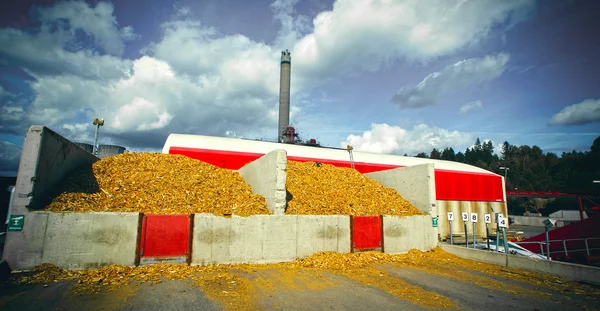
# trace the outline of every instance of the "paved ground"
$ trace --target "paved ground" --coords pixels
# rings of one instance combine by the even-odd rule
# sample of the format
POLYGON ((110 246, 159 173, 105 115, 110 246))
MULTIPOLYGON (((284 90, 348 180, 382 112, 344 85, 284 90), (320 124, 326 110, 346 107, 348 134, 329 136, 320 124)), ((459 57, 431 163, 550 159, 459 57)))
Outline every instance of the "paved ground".
POLYGON ((277 266, 252 269, 235 269, 220 273, 226 273, 232 277, 206 281, 200 286, 190 280, 168 280, 160 284, 138 283, 117 287, 114 291, 103 290, 98 293, 78 295, 74 290, 77 286, 76 281, 61 281, 48 284, 24 285, 3 284, 0 288, 0 310, 221 310, 225 309, 270 310, 449 310, 600 310, 600 288, 592 286, 580 287, 565 284, 564 288, 559 281, 551 283, 517 281, 502 274, 502 268, 495 265, 494 272, 486 273, 479 269, 471 269, 449 263, 435 262, 423 267, 392 263, 374 263, 367 267, 354 270, 343 270, 293 269, 277 266), (240 282, 249 285, 236 287, 240 282))
POLYGON ((545 227, 541 226, 532 226, 520 225, 516 225, 512 224, 514 225, 510 225, 510 230, 513 230, 518 232, 522 232, 524 233, 520 234, 522 238, 527 238, 538 235, 544 233, 545 233, 545 227))

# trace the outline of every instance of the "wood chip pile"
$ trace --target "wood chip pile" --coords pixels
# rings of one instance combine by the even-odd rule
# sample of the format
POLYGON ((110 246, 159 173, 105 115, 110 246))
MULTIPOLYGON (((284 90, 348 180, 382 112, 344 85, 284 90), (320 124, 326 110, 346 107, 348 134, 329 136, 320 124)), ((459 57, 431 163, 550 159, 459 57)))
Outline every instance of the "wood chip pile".
POLYGON ((393 189, 385 187, 374 179, 366 177, 354 169, 313 162, 307 162, 287 161, 287 189, 291 196, 286 213, 291 214, 329 215, 334 214, 360 216, 368 216, 387 215, 402 216, 425 215, 401 196, 393 189))
POLYGON ((60 192, 47 207, 47 210, 57 212, 141 212, 149 214, 177 214, 210 213, 217 215, 233 214, 241 216, 260 214, 271 214, 267 208, 265 198, 252 193, 251 187, 245 182, 238 172, 227 170, 181 155, 153 153, 125 153, 102 159, 93 164, 92 170, 82 170, 75 172, 66 179, 60 192))

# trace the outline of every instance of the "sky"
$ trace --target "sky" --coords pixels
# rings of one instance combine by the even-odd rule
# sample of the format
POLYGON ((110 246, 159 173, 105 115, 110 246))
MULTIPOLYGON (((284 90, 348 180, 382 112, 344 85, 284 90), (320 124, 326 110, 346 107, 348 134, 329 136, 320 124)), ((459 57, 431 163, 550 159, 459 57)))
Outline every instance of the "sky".
POLYGON ((451 147, 457 152, 472 146, 476 139, 493 141, 498 153, 504 140, 516 145, 537 145, 548 153, 588 149, 600 134, 600 37, 595 29, 600 29, 600 1, 585 0, 504 0, 394 0, 289 0, 73 1, 22 1, 3 2, 0 11, 0 175, 15 175, 24 138, 30 125, 44 125, 73 141, 92 143, 95 129, 93 118, 104 118, 105 124, 100 129, 100 144, 118 144, 132 151, 160 151, 168 135, 174 133, 275 140, 277 135, 280 57, 282 49, 291 51, 291 123, 305 140, 315 138, 324 146, 343 147, 350 144, 358 151, 410 155, 451 147))

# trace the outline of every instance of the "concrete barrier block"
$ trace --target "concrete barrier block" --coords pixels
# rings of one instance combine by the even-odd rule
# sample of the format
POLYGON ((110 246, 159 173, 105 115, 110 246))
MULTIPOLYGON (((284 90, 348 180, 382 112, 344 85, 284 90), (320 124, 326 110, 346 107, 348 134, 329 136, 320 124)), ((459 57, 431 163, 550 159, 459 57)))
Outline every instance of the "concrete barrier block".
POLYGON ((44 248, 44 238, 46 234, 49 212, 31 212, 25 214, 23 227, 23 231, 18 232, 10 231, 7 232, 3 255, 3 259, 7 261, 10 267, 14 270, 22 270, 32 268, 42 263, 42 252, 44 248))
POLYGON ((297 255, 298 216, 294 215, 284 215, 282 216, 264 216, 263 227, 264 241, 262 259, 266 261, 289 261, 295 259, 297 255))
POLYGON ((262 259, 264 240, 263 222, 265 218, 260 216, 240 217, 233 217, 229 219, 231 234, 236 238, 230 239, 229 250, 229 263, 243 263, 260 262, 262 259))
POLYGON ((45 223, 46 216, 39 214, 28 216, 32 210, 39 210, 45 207, 56 193, 57 186, 71 171, 90 166, 99 159, 48 128, 40 125, 33 125, 27 131, 23 144, 12 206, 12 214, 21 214, 26 216, 23 231, 17 232, 11 232, 7 234, 3 257, 13 269, 19 270, 31 268, 40 263, 41 257, 41 245, 43 245, 43 232, 46 228, 45 223))
POLYGON ((410 216, 406 217, 392 216, 383 216, 383 231, 384 253, 405 253, 413 249, 417 249, 422 251, 426 251, 434 248, 437 244, 437 232, 431 222, 431 216, 410 216))
MULTIPOLYGON (((509 218, 512 219, 512 224, 517 225, 535 226, 544 227, 544 220, 548 218, 547 216, 546 218, 539 216, 525 216, 509 215, 509 218)), ((555 219, 557 218, 552 218, 555 219)))
POLYGON ((239 170, 240 174, 251 187, 254 193, 265 197, 267 206, 272 213, 276 215, 283 215, 287 206, 286 195, 286 182, 287 152, 284 150, 275 150, 268 153, 256 160, 247 164, 239 170))
POLYGON ((297 257, 304 257, 309 256, 317 252, 324 251, 339 252, 349 252, 350 241, 349 228, 349 217, 345 216, 329 215, 325 216, 317 215, 302 215, 298 216, 297 257), (348 241, 346 249, 342 240, 340 243, 340 239, 348 241), (343 222, 344 218, 348 223, 346 228, 343 222), (342 222, 340 223, 341 218, 342 222))
POLYGON ((340 253, 351 253, 351 247, 350 216, 345 216, 339 215, 341 216, 336 216, 338 228, 337 229, 337 251, 340 253))
POLYGON ((139 213, 49 213, 48 223, 44 240, 44 246, 42 256, 42 262, 50 263, 65 269, 71 269, 75 270, 95 268, 112 264, 131 266, 135 265, 137 239, 139 220, 139 213))
MULTIPOLYGON (((213 221, 216 218, 209 214, 194 214, 194 223, 193 227, 194 229, 192 241, 192 265, 203 265, 211 263, 213 254, 212 249, 215 242, 213 225, 213 221)), ((229 231, 227 227, 227 232, 229 231)))
POLYGON ((350 252, 350 222, 348 216, 336 216, 286 215, 277 216, 273 215, 258 215, 247 217, 226 217, 204 214, 196 214, 194 218, 194 226, 192 256, 192 265, 247 263, 263 263, 291 261, 299 257, 305 257, 320 251, 350 252))
POLYGON ((377 181, 386 187, 394 189, 405 199, 418 209, 433 216, 437 216, 434 167, 433 164, 423 164, 408 167, 393 169, 364 174, 364 175, 377 181))

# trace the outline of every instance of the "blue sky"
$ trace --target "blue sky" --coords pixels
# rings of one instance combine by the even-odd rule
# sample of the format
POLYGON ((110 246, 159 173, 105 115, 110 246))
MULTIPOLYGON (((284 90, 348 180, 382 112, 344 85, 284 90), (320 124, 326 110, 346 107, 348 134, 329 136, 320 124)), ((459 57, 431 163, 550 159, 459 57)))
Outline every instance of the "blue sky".
POLYGON ((356 150, 413 155, 447 147, 463 151, 478 138, 499 143, 537 145, 545 151, 587 150, 600 132, 600 64, 597 57, 600 39, 592 29, 600 29, 600 21, 593 15, 600 10, 598 1, 534 1, 530 0, 498 1, 403 0, 393 1, 348 0, 331 2, 311 0, 242 1, 23 1, 3 5, 0 16, 0 172, 11 174, 15 172, 24 135, 30 124, 43 124, 72 140, 92 142, 94 130, 91 120, 97 116, 107 120, 101 131, 101 143, 121 144, 132 150, 160 150, 169 133, 180 133, 274 139, 277 132, 277 117, 280 50, 289 49, 292 54, 291 122, 305 139, 317 138, 322 144, 335 147, 352 144, 356 150))

